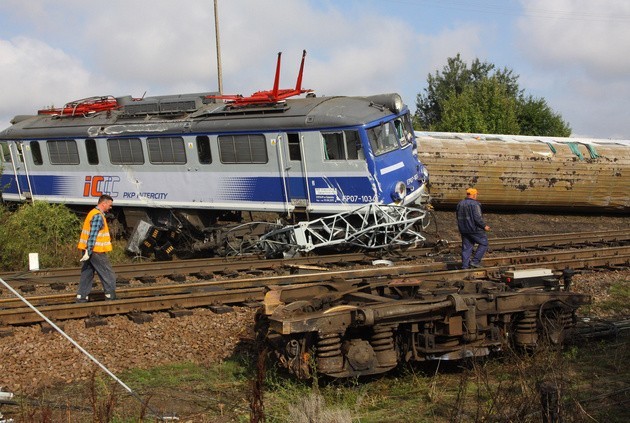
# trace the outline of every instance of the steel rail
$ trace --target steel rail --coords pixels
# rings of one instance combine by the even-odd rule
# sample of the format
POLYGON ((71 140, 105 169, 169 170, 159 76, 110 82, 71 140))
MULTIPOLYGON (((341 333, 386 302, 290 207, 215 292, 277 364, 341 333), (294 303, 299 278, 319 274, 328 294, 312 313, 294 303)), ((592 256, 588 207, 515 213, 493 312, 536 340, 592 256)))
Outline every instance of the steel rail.
MULTIPOLYGON (((141 276, 163 277, 168 275, 204 273, 221 274, 231 274, 236 272, 255 273, 268 270, 277 272, 281 269, 298 268, 302 266, 324 266, 334 263, 368 263, 377 258, 404 259, 408 260, 438 255, 438 249, 433 248, 421 248, 395 252, 383 252, 379 254, 353 253, 323 255, 285 259, 264 259, 248 257, 181 260, 181 261, 122 264, 113 267, 120 279, 129 279, 141 276)), ((491 239, 491 251, 554 247, 559 248, 569 245, 576 246, 630 241, 630 230, 536 235, 512 238, 491 239)), ((78 283, 79 267, 22 272, 0 273, 0 277, 12 285, 27 284, 78 283)), ((447 252, 452 253, 459 248, 455 243, 442 244, 442 253, 447 252), (450 246, 448 250, 443 245, 450 246)))
MULTIPOLYGON (((260 301, 268 287, 274 285, 308 285, 315 286, 342 280, 349 281, 358 280, 371 281, 416 278, 427 280, 460 280, 498 277, 499 272, 508 266, 521 268, 542 267, 560 270, 567 268, 584 269, 606 266, 630 266, 630 246, 623 246, 585 250, 549 253, 541 253, 535 256, 528 253, 526 259, 521 255, 512 256, 512 263, 507 256, 483 261, 488 267, 483 269, 463 270, 448 270, 450 263, 438 263, 346 270, 331 272, 323 272, 300 275, 289 275, 191 283, 168 286, 131 288, 119 290, 120 299, 115 301, 97 301, 84 304, 68 304, 74 300, 74 295, 64 294, 27 298, 53 319, 83 318, 94 314, 103 316, 128 313, 135 311, 152 311, 206 306, 216 304, 232 304, 253 301, 260 301)), ((42 321, 31 309, 24 309, 16 299, 0 299, 0 322, 5 325, 28 324, 42 321)))
MULTIPOLYGON (((426 280, 445 278, 465 279, 476 276, 484 272, 490 276, 508 267, 528 268, 545 266, 559 271, 573 263, 579 265, 586 260, 600 265, 624 265, 630 256, 630 246, 595 248, 580 250, 520 254, 484 259, 485 268, 465 270, 456 268, 460 262, 437 262, 417 264, 401 264, 393 266, 331 271, 323 271, 305 274, 260 276, 251 278, 223 279, 207 281, 181 283, 172 285, 148 286, 118 289, 119 298, 130 297, 169 295, 175 293, 186 293, 202 290, 217 290, 258 287, 272 285, 291 285, 307 283, 328 282, 338 279, 350 280, 386 277, 421 277, 426 280)), ((29 296, 29 301, 39 305, 44 305, 66 303, 74 300, 74 294, 58 294, 42 296, 29 296)), ((0 309, 19 307, 21 303, 16 299, 0 299, 0 309)), ((96 299, 104 299, 102 293, 96 292, 92 295, 96 299)))
MULTIPOLYGON (((456 268, 460 262, 437 262, 417 264, 402 264, 391 266, 345 270, 313 272, 306 274, 259 276, 251 278, 221 279, 209 281, 181 283, 179 284, 119 289, 119 297, 127 294, 140 295, 166 295, 173 292, 185 292, 197 290, 245 288, 269 285, 284 285, 328 281, 340 278, 347 280, 388 276, 421 276, 426 280, 442 277, 445 273, 461 279, 484 272, 497 272, 504 268, 517 266, 521 268, 547 266, 562 270, 564 268, 551 265, 555 263, 562 265, 573 262, 581 263, 586 259, 602 265, 601 259, 608 259, 611 265, 624 265, 630 254, 630 246, 599 248, 553 252, 518 254, 484 259, 485 268, 465 270, 456 268)), ((43 296, 32 296, 28 298, 35 303, 45 305, 51 302, 65 302, 69 299, 74 299, 74 294, 59 294, 43 296)), ((15 299, 0 299, 0 308, 6 308, 19 302, 15 299)), ((94 293, 98 297, 100 293, 94 293)))

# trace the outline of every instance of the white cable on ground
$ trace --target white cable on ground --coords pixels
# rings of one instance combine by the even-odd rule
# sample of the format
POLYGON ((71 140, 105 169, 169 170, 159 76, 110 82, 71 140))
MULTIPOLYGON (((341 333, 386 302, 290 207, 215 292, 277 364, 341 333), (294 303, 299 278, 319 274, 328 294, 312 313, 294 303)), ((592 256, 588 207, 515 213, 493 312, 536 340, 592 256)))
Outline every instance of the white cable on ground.
MULTIPOLYGON (((42 313, 25 298, 22 296, 5 281, 0 277, 0 282, 10 291, 16 296, 64 337, 92 361, 96 364, 106 373, 126 390, 130 394, 143 403, 142 399, 128 386, 86 350, 68 335, 52 321, 42 313)), ((153 410, 146 404, 147 408, 161 420, 164 421, 173 419, 161 416, 153 410)))

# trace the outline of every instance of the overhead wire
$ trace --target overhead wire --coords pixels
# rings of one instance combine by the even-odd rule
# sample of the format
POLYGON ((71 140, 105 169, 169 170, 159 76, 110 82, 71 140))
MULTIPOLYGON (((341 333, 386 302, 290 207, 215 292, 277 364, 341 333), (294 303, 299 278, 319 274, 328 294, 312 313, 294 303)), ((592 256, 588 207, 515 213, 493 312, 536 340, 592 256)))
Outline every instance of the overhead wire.
POLYGON ((522 17, 527 17, 545 19, 557 19, 578 21, 610 23, 616 22, 623 23, 630 22, 630 14, 611 14, 601 13, 579 12, 568 10, 528 7, 519 3, 512 6, 506 6, 506 2, 467 1, 457 0, 386 0, 387 3, 394 3, 412 5, 417 6, 419 3, 432 8, 500 15, 522 17))

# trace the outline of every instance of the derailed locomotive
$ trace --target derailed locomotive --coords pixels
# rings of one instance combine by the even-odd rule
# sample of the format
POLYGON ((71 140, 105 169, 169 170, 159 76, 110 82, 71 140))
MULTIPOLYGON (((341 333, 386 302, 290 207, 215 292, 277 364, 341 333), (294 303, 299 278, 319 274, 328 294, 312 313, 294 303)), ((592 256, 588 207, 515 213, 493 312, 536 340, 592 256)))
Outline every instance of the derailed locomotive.
POLYGON ((300 378, 309 378, 314 372, 337 378, 385 373, 404 361, 451 360, 482 356, 510 347, 532 349, 544 342, 560 343, 568 330, 574 326, 576 308, 591 301, 589 296, 572 292, 549 269, 541 269, 537 276, 528 275, 522 284, 512 278, 505 278, 510 283, 485 281, 428 281, 409 279, 367 283, 333 282, 328 284, 302 287, 272 288, 266 295, 264 307, 257 316, 258 337, 268 344, 279 365, 300 378))
POLYGON ((180 249, 190 251, 221 249, 226 236, 226 222, 241 222, 243 212, 268 212, 284 216, 321 216, 350 211, 369 204, 394 204, 405 206, 427 201, 428 172, 418 159, 409 110, 396 93, 364 97, 315 97, 312 92, 301 88, 302 67, 295 89, 278 89, 280 59, 279 55, 274 90, 255 93, 252 97, 229 96, 206 93, 138 98, 103 96, 68 103, 62 108, 41 110, 35 116, 15 116, 11 126, 0 133, 1 161, 0 191, 3 201, 23 202, 37 200, 86 208, 94 205, 98 196, 108 194, 114 198, 118 221, 130 232, 134 228, 139 244, 169 252, 180 249), (305 93, 307 98, 287 98, 305 93))

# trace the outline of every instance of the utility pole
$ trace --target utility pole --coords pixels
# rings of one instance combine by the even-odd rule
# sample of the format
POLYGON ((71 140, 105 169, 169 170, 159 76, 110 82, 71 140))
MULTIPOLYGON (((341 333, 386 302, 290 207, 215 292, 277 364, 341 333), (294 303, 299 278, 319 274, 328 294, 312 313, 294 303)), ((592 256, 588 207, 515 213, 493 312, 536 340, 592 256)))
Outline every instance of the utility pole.
POLYGON ((218 0, 214 0, 214 6, 215 28, 216 45, 217 63, 218 85, 218 90, 220 95, 223 95, 222 72, 221 60, 220 41, 219 30, 218 7, 218 0))

